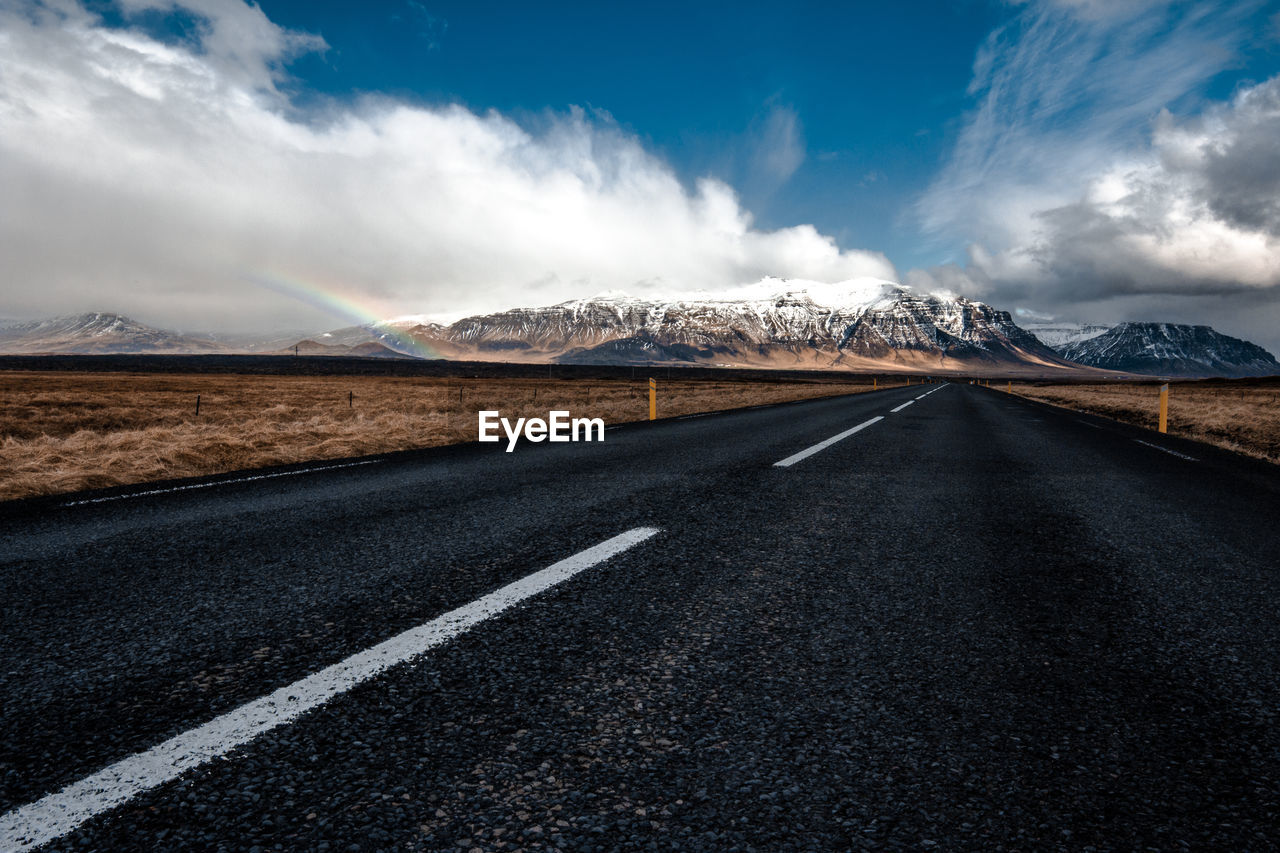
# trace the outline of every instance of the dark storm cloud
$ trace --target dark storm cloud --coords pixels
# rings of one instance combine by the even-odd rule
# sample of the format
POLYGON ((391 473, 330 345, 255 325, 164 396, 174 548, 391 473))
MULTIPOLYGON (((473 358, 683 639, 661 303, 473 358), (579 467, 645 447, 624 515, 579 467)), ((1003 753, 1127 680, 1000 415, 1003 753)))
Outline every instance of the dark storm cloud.
POLYGON ((1188 5, 1149 3, 1138 18, 1122 9, 1102 16, 1103 4, 1029 3, 1018 25, 997 32, 978 55, 973 91, 982 94, 981 105, 962 132, 952 160, 919 204, 927 227, 971 239, 966 262, 908 272, 908 282, 974 295, 1004 307, 1056 314, 1062 319, 1108 322, 1135 318, 1210 323, 1280 350, 1280 150, 1280 77, 1241 87, 1230 100, 1175 114, 1168 107, 1222 70, 1235 54, 1231 46, 1250 38, 1247 23, 1258 4, 1236 3, 1211 16, 1188 5))
POLYGON ((1207 140, 1198 176, 1201 183, 1200 194, 1214 214, 1226 221, 1241 227, 1265 231, 1273 235, 1280 235, 1280 79, 1273 79, 1243 95, 1226 121, 1220 138, 1207 140))
POLYGON ((1241 91, 1229 104, 1220 105, 1195 118, 1181 122, 1166 113, 1158 120, 1150 155, 1143 161, 1116 167, 1093 179, 1083 200, 1037 213, 1038 235, 1023 251, 1041 267, 1040 295, 1089 299, 1145 293, 1173 295, 1224 295, 1277 288, 1280 278, 1280 77, 1241 91))

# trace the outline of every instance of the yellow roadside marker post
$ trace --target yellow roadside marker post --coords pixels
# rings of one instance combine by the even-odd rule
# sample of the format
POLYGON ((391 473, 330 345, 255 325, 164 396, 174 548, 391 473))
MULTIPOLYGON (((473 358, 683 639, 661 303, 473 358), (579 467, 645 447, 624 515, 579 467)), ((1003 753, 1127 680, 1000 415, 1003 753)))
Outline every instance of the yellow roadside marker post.
POLYGON ((1007 393, 1011 393, 1011 379, 1007 384, 1007 393))
POLYGON ((873 390, 879 389, 878 388, 878 382, 877 378, 873 377, 873 390))
POLYGON ((653 378, 649 378, 649 420, 656 420, 656 380, 653 378))
POLYGON ((1160 387, 1159 404, 1159 417, 1158 432, 1167 434, 1168 407, 1169 385, 1166 383, 1160 387))

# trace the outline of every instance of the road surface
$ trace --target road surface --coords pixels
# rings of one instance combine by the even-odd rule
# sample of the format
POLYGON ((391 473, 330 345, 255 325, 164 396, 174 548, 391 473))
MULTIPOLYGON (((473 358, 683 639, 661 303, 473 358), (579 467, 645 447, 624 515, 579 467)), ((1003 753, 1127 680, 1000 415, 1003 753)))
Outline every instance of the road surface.
POLYGON ((389 457, 358 465, 171 491, 142 487, 100 501, 0 507, 0 571, 5 603, 0 645, 0 849, 424 850, 1267 849, 1280 845, 1280 476, 1275 468, 1197 445, 963 384, 909 388, 612 429, 603 444, 477 445, 389 457))

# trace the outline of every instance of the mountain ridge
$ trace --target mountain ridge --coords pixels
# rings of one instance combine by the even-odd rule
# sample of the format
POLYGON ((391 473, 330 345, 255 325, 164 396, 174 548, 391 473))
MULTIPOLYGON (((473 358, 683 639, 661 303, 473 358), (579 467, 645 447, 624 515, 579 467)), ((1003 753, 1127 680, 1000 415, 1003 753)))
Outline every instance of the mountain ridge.
POLYGON ((448 326, 414 326, 404 331, 447 357, 558 361, 565 363, 673 364, 683 363, 731 366, 958 371, 975 368, 1051 371, 1075 368, 1012 321, 1010 314, 970 299, 942 294, 918 294, 904 285, 867 278, 835 285, 770 279, 725 295, 650 300, 609 293, 538 308, 521 308, 464 318, 448 326))
POLYGON ((1036 322, 1022 324, 1022 328, 1032 333, 1042 342, 1059 353, 1067 345, 1092 338, 1109 331, 1114 326, 1105 324, 1089 323, 1067 323, 1036 322))
POLYGON ((518 308, 466 317, 447 325, 412 317, 315 333, 298 338, 188 335, 147 326, 114 313, 93 313, 0 326, 0 353, 258 353, 386 357, 431 356, 460 360, 579 364, 672 365, 954 373, 973 372, 1047 376, 1103 370, 1161 375, 1228 376, 1280 373, 1280 367, 1265 349, 1204 327, 1161 324, 1082 325, 1043 323, 1021 328, 1009 313, 979 301, 944 293, 919 293, 907 286, 879 279, 860 279, 832 284, 796 280, 768 279, 725 293, 650 300, 613 292, 536 308, 518 308))
POLYGON ((11 323, 0 327, 0 352, 19 354, 66 353, 79 354, 136 353, 215 353, 225 351, 222 345, 211 338, 155 328, 112 312, 88 312, 42 320, 11 323))
POLYGON ((1063 357, 1087 366, 1125 372, 1174 377, 1238 377, 1280 374, 1280 365, 1271 353, 1256 344, 1220 333, 1208 326, 1149 322, 1124 322, 1101 334, 1068 344, 1059 351, 1063 357))

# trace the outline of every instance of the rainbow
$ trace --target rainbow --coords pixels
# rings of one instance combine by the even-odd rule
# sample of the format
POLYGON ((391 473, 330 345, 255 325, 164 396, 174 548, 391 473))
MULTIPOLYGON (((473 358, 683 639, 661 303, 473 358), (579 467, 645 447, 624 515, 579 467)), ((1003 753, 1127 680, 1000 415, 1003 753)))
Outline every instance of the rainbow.
POLYGON ((257 286, 302 302, 327 313, 341 318, 348 323, 365 328, 395 340, 396 349, 424 358, 441 358, 442 356, 423 342, 409 335, 407 331, 383 324, 386 314, 343 294, 335 287, 286 275, 277 271, 254 271, 245 276, 247 280, 257 286))

